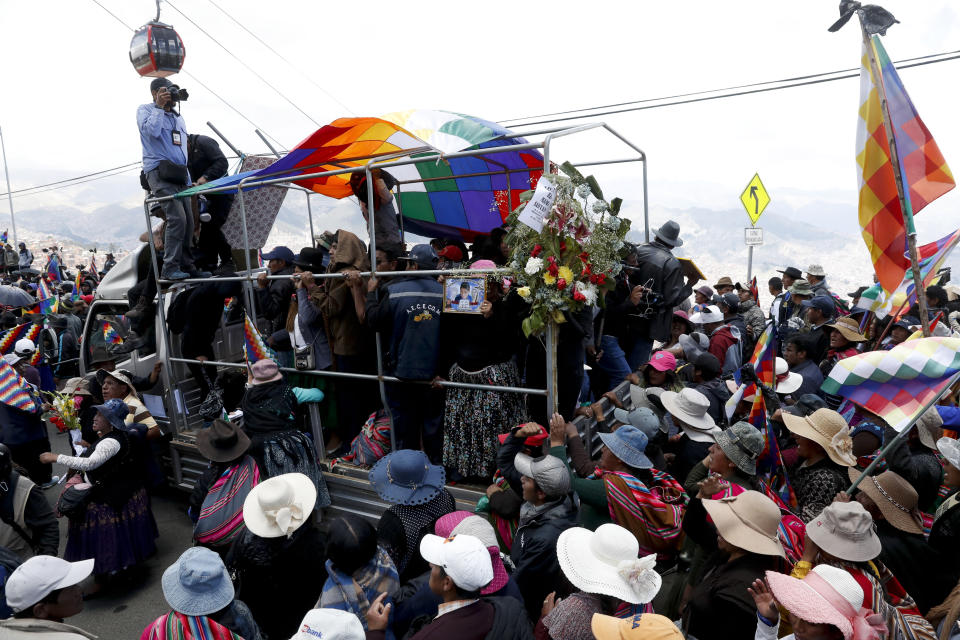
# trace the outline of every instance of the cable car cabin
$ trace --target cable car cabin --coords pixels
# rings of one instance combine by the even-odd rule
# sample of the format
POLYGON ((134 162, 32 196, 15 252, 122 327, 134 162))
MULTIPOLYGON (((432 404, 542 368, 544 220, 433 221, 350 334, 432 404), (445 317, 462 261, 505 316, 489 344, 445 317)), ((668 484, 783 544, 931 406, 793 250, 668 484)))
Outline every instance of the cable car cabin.
POLYGON ((173 27, 156 21, 152 21, 141 27, 134 35, 130 45, 129 55, 131 62, 138 73, 145 77, 164 77, 175 74, 181 70, 185 56, 185 50, 182 40, 173 27))

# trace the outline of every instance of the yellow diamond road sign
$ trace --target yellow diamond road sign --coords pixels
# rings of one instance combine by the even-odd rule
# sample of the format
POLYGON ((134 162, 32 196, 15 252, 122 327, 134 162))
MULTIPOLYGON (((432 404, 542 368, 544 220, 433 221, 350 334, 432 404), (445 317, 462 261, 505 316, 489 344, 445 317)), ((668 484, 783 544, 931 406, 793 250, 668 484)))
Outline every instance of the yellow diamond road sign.
POLYGON ((760 216, 770 202, 770 198, 758 174, 755 174, 741 195, 740 199, 753 224, 756 224, 760 216))

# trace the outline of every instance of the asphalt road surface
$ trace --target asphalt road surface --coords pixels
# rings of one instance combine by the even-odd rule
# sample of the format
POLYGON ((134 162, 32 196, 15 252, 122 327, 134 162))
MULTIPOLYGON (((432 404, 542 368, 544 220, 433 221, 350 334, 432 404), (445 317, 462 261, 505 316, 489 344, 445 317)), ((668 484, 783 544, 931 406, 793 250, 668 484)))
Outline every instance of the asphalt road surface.
MULTIPOLYGON (((110 589, 85 602, 84 611, 66 621, 105 640, 124 639, 137 639, 148 624, 169 610, 162 592, 161 577, 164 570, 174 562, 185 549, 192 545, 193 526, 186 514, 187 493, 170 490, 152 497, 152 508, 159 530, 156 554, 145 563, 147 571, 146 578, 142 583, 124 590, 110 589)), ((59 434, 51 430, 51 446, 55 453, 70 454, 67 434, 59 434)), ((61 530, 60 557, 66 545, 67 519, 60 519, 61 530)), ((62 485, 47 490, 46 494, 52 506, 62 490, 62 485)), ((59 465, 54 465, 54 473, 63 475, 65 469, 59 465)))

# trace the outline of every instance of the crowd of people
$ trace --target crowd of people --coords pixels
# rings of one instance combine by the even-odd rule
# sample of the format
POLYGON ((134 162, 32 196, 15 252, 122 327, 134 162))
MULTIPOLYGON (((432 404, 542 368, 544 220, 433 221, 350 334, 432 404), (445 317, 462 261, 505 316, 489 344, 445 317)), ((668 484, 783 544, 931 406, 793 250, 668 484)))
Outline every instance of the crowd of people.
MULTIPOLYGON (((213 279, 172 288, 167 321, 203 399, 194 445, 206 462, 182 516, 194 523, 193 543, 162 575, 167 612, 144 625, 141 640, 216 638, 271 640, 434 638, 567 640, 656 638, 850 640, 960 638, 960 412, 957 388, 920 416, 903 439, 881 416, 821 388, 838 361, 908 341, 920 324, 917 304, 881 320, 858 303, 863 290, 841 296, 830 289, 823 265, 786 266, 768 284, 772 305, 761 307, 756 287, 723 275, 711 287, 673 255, 682 242, 679 224, 666 222, 643 244, 622 247, 622 268, 601 304, 562 314, 552 372, 542 340, 520 330, 527 307, 507 273, 486 273, 483 301, 436 269, 518 269, 501 227, 467 245, 451 237, 405 247, 393 202, 393 177, 377 170, 373 176, 375 266, 363 238, 345 229, 322 233, 298 252, 281 245, 262 255, 266 268, 245 297, 236 283, 211 277, 236 271, 221 230, 230 202, 207 202, 198 234, 185 199, 160 203, 166 227, 154 236, 161 282, 144 279, 129 294, 131 309, 116 325, 127 345, 87 344, 87 373, 68 368, 65 333, 84 321, 84 294, 63 290, 60 313, 46 314, 55 356, 27 365, 40 344, 19 341, 6 359, 37 393, 46 387, 72 400, 80 424, 69 455, 52 453, 42 414, 0 404, 0 573, 4 591, 0 638, 90 638, 91 634, 68 624, 92 592, 123 593, 144 579, 143 563, 156 552, 157 528, 150 497, 165 481, 158 461, 169 438, 139 397, 159 385, 159 366, 143 378, 117 366, 127 351, 151 348, 156 290, 193 275, 213 279), (368 482, 387 507, 376 519, 333 509, 320 462, 368 468, 368 482), (215 365, 214 339, 221 327, 241 324, 251 302, 269 353, 243 371, 215 365), (750 364, 755 344, 775 334, 775 383, 762 384, 750 364), (764 396, 769 429, 754 427, 740 379, 764 396), (322 374, 376 374, 378 341, 389 382, 384 399, 371 379, 322 374), (51 464, 64 466, 68 476, 54 505, 40 489, 54 481, 51 464), (325 452, 304 423, 309 404, 321 409, 325 452), (543 396, 518 391, 543 388, 555 377, 555 408, 543 396), (68 518, 66 545, 61 545, 57 516, 68 518)), ((215 179, 226 170, 214 142, 188 135, 165 80, 156 80, 137 117, 144 146, 144 187, 159 197, 215 179)), ((939 283, 924 291, 934 336, 959 332, 960 299, 939 283)), ((349 186, 366 203, 366 177, 356 173, 349 186)), ((30 316, 3 315, 10 328, 30 316)))
MULTIPOLYGON (((755 292, 725 276, 708 288, 683 275, 671 250, 680 244, 679 227, 667 222, 648 245, 626 246, 623 271, 602 307, 560 325, 557 410, 549 412, 542 398, 488 389, 442 388, 442 379, 531 388, 546 380, 543 345, 521 337, 522 305, 501 274, 487 276, 487 297, 478 314, 443 314, 443 279, 416 272, 438 268, 510 266, 509 251, 497 233, 468 247, 448 239, 414 246, 405 256, 378 249, 378 271, 404 274, 367 279, 366 244, 351 232, 324 233, 297 254, 282 246, 265 254, 268 273, 290 277, 259 280, 255 302, 275 358, 256 361, 247 374, 198 364, 196 371, 223 406, 196 434, 197 450, 209 463, 190 496, 186 516, 194 522, 194 543, 162 576, 169 612, 145 626, 142 639, 179 638, 671 638, 928 638, 960 636, 960 556, 956 555, 960 488, 959 410, 952 395, 927 412, 850 496, 846 490, 897 433, 881 417, 820 390, 835 362, 870 349, 888 349, 908 338, 918 321, 909 317, 879 322, 828 288, 822 266, 787 267, 769 283, 773 305, 761 311, 755 292), (323 406, 333 463, 369 466, 369 482, 388 507, 375 523, 356 515, 323 515, 330 502, 315 445, 298 417, 307 402, 323 406), (779 334, 775 386, 761 386, 782 460, 771 465, 763 433, 747 421, 751 397, 731 408, 735 371, 749 379, 752 346, 772 324, 779 334), (374 332, 382 334, 388 373, 399 377, 382 407, 370 383, 310 376, 310 370, 372 372, 374 332), (449 489, 454 485, 483 488, 482 498, 467 512, 449 489), (574 424, 582 414, 599 435, 599 452, 574 424), (299 374, 283 374, 280 365, 296 365, 299 374)), ((158 530, 149 501, 164 478, 156 459, 165 437, 137 394, 158 384, 158 370, 142 379, 117 366, 118 355, 98 346, 90 374, 53 381, 75 403, 82 426, 76 455, 53 455, 42 419, 8 407, 0 453, 0 557, 10 618, 0 622, 0 637, 91 637, 64 621, 82 609, 81 592, 121 590, 144 579, 143 563, 155 553, 158 530), (69 470, 64 491, 53 506, 41 490, 55 462, 69 470), (40 448, 6 439, 32 430, 43 434, 40 448), (69 519, 62 560, 57 515, 69 519)), ((215 356, 196 334, 203 289, 216 282, 183 289, 183 341, 215 356)), ((949 333, 952 300, 943 286, 926 290, 934 332, 949 333)), ((40 377, 27 365, 16 369, 40 388, 40 377)), ((11 364, 37 347, 18 343, 11 364)))

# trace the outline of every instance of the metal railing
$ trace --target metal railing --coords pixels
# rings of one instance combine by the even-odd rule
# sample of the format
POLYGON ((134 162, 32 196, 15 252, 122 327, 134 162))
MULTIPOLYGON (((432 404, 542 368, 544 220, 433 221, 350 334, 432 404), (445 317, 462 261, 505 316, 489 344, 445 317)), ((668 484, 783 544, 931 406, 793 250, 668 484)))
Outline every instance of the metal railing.
MULTIPOLYGON (((289 183, 296 181, 364 172, 367 183, 367 199, 370 270, 361 272, 361 276, 380 277, 416 274, 422 276, 509 273, 509 269, 458 269, 405 272, 376 272, 376 250, 373 170, 460 158, 478 157, 503 167, 509 188, 510 174, 534 169, 512 170, 488 157, 502 153, 529 150, 543 150, 543 173, 549 173, 551 144, 556 139, 592 130, 604 130, 635 151, 636 157, 579 163, 584 166, 639 162, 642 166, 645 241, 649 241, 647 178, 647 157, 643 151, 605 123, 592 123, 571 127, 563 127, 515 133, 519 136, 545 135, 542 141, 447 153, 428 147, 336 161, 317 166, 338 166, 334 169, 301 174, 306 167, 297 167, 288 172, 260 177, 246 176, 238 184, 204 189, 203 193, 213 194, 236 191, 240 213, 246 271, 242 276, 207 278, 188 278, 177 283, 190 284, 217 281, 244 281, 245 308, 256 325, 256 309, 253 293, 254 271, 251 260, 246 208, 243 194, 246 189, 273 186, 304 191, 307 195, 312 246, 314 242, 312 211, 310 207, 311 190, 289 183), (343 166, 336 163, 364 161, 363 165, 343 166), (409 157, 414 153, 428 153, 417 157, 409 157)), ((160 285, 169 282, 161 279, 157 252, 152 236, 150 205, 174 199, 175 195, 144 199, 144 211, 148 232, 153 274, 158 284, 158 298, 157 311, 163 343, 163 383, 168 388, 174 388, 169 362, 205 364, 200 360, 172 357, 169 334, 166 330, 166 317, 160 285)), ((368 374, 283 368, 284 371, 324 377, 377 380, 383 407, 389 407, 385 386, 387 382, 431 384, 431 381, 408 381, 385 375, 380 331, 375 332, 377 375, 368 374)), ((554 388, 548 382, 547 389, 531 389, 437 381, 441 387, 478 389, 546 396, 548 415, 557 406, 554 388)), ((546 329, 546 369, 549 378, 555 366, 554 326, 548 322, 546 329)), ((347 273, 313 274, 316 279, 347 278, 347 273)), ((212 366, 245 367, 243 363, 205 361, 212 366)), ((444 176, 448 181, 475 174, 444 176)), ((171 420, 177 429, 180 423, 173 410, 171 420)), ((290 275, 278 276, 268 275, 267 279, 288 279, 290 275)), ((395 447, 395 435, 391 427, 391 445, 395 447)), ((417 181, 404 181, 403 185, 428 180, 422 178, 417 181)), ((403 214, 397 197, 398 215, 403 214)), ((487 172, 483 175, 494 175, 502 172, 487 172)))

